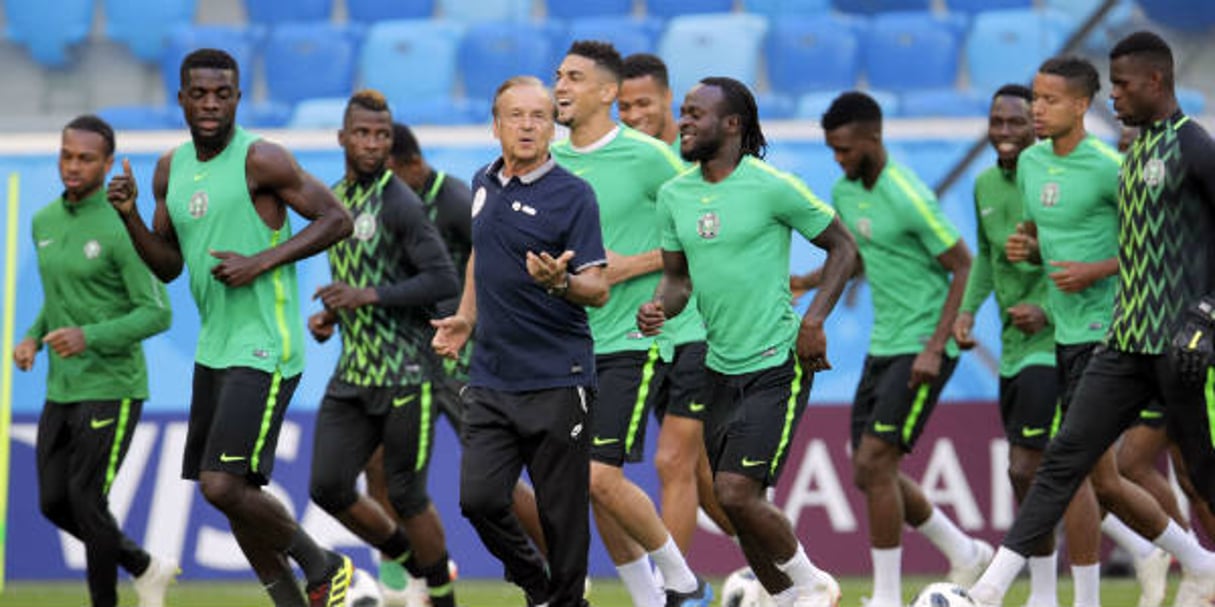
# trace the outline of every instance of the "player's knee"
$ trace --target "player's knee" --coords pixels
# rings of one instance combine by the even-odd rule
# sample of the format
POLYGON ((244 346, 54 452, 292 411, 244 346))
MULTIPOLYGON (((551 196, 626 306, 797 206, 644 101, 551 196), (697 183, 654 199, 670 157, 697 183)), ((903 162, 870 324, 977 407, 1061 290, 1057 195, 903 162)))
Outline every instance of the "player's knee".
POLYGON ((339 479, 313 478, 310 484, 310 499, 329 514, 334 515, 345 511, 358 501, 358 497, 353 482, 343 482, 339 479))
POLYGON ((461 485, 460 504, 461 512, 467 519, 474 520, 497 517, 502 513, 510 510, 512 503, 511 494, 492 490, 488 487, 489 483, 465 483, 461 485))
POLYGON ((870 453, 857 453, 853 460, 853 480, 856 487, 861 490, 865 491, 884 480, 888 480, 893 474, 885 459, 870 453))
POLYGON ((388 492, 390 501, 398 516, 403 519, 410 519, 424 512, 431 503, 423 483, 410 483, 406 486, 394 487, 390 486, 388 492))
POLYGON ((243 492, 247 485, 244 479, 231 474, 210 472, 203 471, 200 475, 198 484, 200 492, 211 505, 222 512, 230 512, 238 507, 243 497, 243 492))
POLYGON ((1027 491, 1032 483, 1037 467, 1029 462, 1023 461, 1011 460, 1009 466, 1007 473, 1011 484, 1021 496, 1027 491))
POLYGON ((590 481, 590 496, 593 501, 600 504, 610 502, 618 492, 619 483, 623 477, 621 468, 597 462, 593 462, 591 466, 590 481))
POLYGON ((735 520, 746 511, 756 497, 755 484, 741 479, 719 474, 714 480, 713 489, 718 503, 731 520, 735 520))
POLYGON ((688 454, 682 449, 668 445, 664 445, 659 448, 655 455, 655 466, 660 480, 664 485, 676 481, 694 479, 696 461, 695 454, 688 454))
POLYGON ((40 510, 44 517, 60 528, 71 526, 72 518, 71 506, 66 491, 44 491, 40 495, 39 504, 40 510))

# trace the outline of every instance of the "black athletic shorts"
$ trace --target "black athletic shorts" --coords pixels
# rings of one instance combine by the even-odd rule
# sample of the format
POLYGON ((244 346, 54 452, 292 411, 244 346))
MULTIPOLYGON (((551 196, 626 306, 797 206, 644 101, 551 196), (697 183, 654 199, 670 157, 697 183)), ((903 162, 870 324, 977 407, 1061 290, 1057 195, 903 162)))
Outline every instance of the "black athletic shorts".
POLYGON ((1093 351, 1097 346, 1097 342, 1077 344, 1056 344, 1056 366, 1059 389, 1059 400, 1061 412, 1066 415, 1080 380, 1091 359, 1093 351))
MULTIPOLYGON (((36 458, 40 482, 47 480, 66 483, 70 480, 88 479, 89 486, 98 489, 102 495, 107 494, 123 461, 141 415, 142 401, 131 399, 118 400, 84 401, 65 403, 46 401, 37 427, 36 458), (50 472, 61 478, 47 479, 42 478, 50 472)), ((86 491, 84 487, 76 486, 75 490, 86 491)))
POLYGON ((999 410, 1007 439, 1010 444, 1036 450, 1043 450, 1056 431, 1061 420, 1058 391, 1058 375, 1054 367, 1043 365, 1032 365, 1023 368, 1013 377, 1001 377, 999 387, 999 410))
POLYGON ((771 486, 777 482, 787 456, 792 439, 808 400, 814 375, 803 371, 794 354, 790 353, 786 361, 779 366, 739 375, 728 375, 709 370, 709 413, 705 433, 709 460, 714 472, 726 471, 741 474, 771 486))
POLYGON ((704 364, 708 345, 704 342, 692 342, 676 346, 674 353, 674 358, 671 362, 659 364, 650 394, 653 403, 652 408, 660 424, 665 414, 702 421, 706 419, 708 388, 708 371, 704 364))
POLYGON ((279 433, 289 403, 301 375, 286 378, 278 374, 245 367, 215 369, 195 363, 192 398, 186 443, 183 458, 183 479, 198 480, 200 471, 221 471, 246 477, 255 484, 264 485, 270 481, 279 433))
POLYGON ((940 372, 935 382, 913 389, 908 387, 916 354, 888 356, 867 356, 855 396, 851 414, 851 437, 853 449, 859 447, 863 434, 870 434, 888 443, 899 446, 904 452, 911 452, 957 364, 957 358, 942 356, 940 372))
POLYGON ((598 385, 598 397, 591 411, 591 460, 619 467, 626 462, 639 462, 643 455, 648 409, 652 401, 649 397, 659 359, 658 347, 656 343, 647 351, 615 353, 595 356, 598 385))
POLYGON ((1136 425, 1143 426, 1154 429, 1165 429, 1167 423, 1164 405, 1157 399, 1153 399, 1140 412, 1139 417, 1134 421, 1132 425, 1136 425))

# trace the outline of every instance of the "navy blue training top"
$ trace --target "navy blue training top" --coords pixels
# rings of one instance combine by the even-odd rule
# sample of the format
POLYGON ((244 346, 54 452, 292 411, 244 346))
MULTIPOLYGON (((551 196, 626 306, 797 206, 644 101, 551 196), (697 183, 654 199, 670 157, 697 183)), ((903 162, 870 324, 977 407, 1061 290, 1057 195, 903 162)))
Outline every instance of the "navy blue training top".
POLYGON ((568 249, 576 252, 568 267, 575 274, 589 267, 606 265, 598 207, 592 188, 586 182, 556 165, 552 158, 532 172, 503 181, 501 177, 502 158, 476 173, 473 180, 472 231, 477 317, 469 380, 472 386, 511 392, 521 392, 563 387, 595 385, 593 342, 584 307, 548 293, 526 271, 526 252, 547 252, 555 258, 568 249))

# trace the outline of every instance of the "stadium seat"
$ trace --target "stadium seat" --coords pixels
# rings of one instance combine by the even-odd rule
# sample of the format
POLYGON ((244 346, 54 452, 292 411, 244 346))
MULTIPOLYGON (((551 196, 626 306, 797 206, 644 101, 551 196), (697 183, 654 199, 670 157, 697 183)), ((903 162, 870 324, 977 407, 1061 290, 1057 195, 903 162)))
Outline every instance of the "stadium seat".
POLYGON ((1034 7, 1034 0, 945 0, 945 4, 950 12, 957 12, 969 14, 973 14, 990 10, 1015 9, 1029 9, 1034 7))
MULTIPOLYGON (((1113 42, 1115 35, 1126 32, 1134 15, 1135 7, 1133 0, 1119 0, 1093 32, 1088 35, 1083 42, 1084 49, 1098 56, 1105 56, 1113 42)), ((1045 0, 1045 8, 1057 11, 1065 15, 1077 24, 1083 23, 1103 4, 1105 0, 1045 0)))
POLYGON ((27 48, 32 58, 46 68, 64 68, 70 63, 69 48, 85 40, 91 26, 94 8, 94 0, 69 0, 57 1, 35 0, 9 0, 3 5, 7 27, 6 36, 12 41, 20 43, 27 48))
POLYGON ((970 117, 986 115, 989 105, 990 96, 969 90, 961 90, 954 88, 909 91, 901 95, 899 105, 901 114, 906 117, 970 117))
POLYGON ((189 24, 193 17, 197 0, 105 0, 105 20, 107 36, 126 45, 137 58, 145 62, 154 63, 159 60, 170 31, 175 27, 189 24))
POLYGON ((547 17, 558 19, 573 19, 589 17, 620 16, 627 16, 632 13, 633 5, 633 0, 581 0, 577 1, 563 0, 547 0, 547 17))
POLYGON ((667 64, 671 80, 671 87, 677 99, 681 97, 705 75, 730 76, 741 81, 754 89, 758 76, 759 53, 767 27, 767 20, 763 16, 744 14, 683 15, 671 19, 659 45, 659 54, 667 64))
POLYGON ((171 104, 175 102, 180 85, 180 67, 182 59, 191 52, 199 48, 209 47, 222 49, 231 54, 238 64, 240 71, 240 86, 245 96, 252 96, 253 90, 256 49, 265 31, 259 27, 199 26, 187 25, 175 28, 170 32, 167 44, 161 56, 161 73, 166 96, 166 102, 171 104))
POLYGON ((1215 24, 1215 3, 1204 1, 1196 2, 1192 0, 1151 0, 1138 3, 1147 17, 1158 24, 1188 32, 1209 32, 1215 24))
POLYGON ((435 10, 435 0, 345 0, 348 16, 351 21, 362 23, 373 23, 378 21, 412 19, 422 19, 431 17, 435 10))
POLYGON ((1006 82, 1028 82, 1041 62, 1059 51, 1073 28, 1072 22, 1063 14, 1048 10, 1001 10, 983 12, 976 15, 967 40, 965 50, 971 87, 978 91, 993 91, 1006 82))
POLYGON ((1182 111, 1188 115, 1195 116, 1204 115, 1206 102, 1204 94, 1199 90, 1181 87, 1177 87, 1175 92, 1178 103, 1182 111))
POLYGON ((294 129, 310 129, 317 130, 341 128, 345 109, 348 101, 347 97, 336 97, 334 98, 322 98, 308 99, 297 103, 294 107, 287 126, 294 129))
POLYGON ((556 50, 563 53, 574 40, 604 40, 612 42, 616 49, 624 56, 639 52, 652 53, 656 50, 658 38, 662 32, 663 23, 659 20, 652 18, 620 17, 588 17, 569 21, 569 28, 562 43, 556 50))
POLYGON ((743 4, 745 12, 767 16, 771 19, 793 15, 820 15, 828 12, 832 6, 830 0, 744 0, 743 4))
POLYGON ((925 12, 896 12, 876 15, 864 39, 864 58, 865 70, 869 84, 879 89, 899 92, 908 90, 941 88, 953 86, 957 80, 959 53, 959 34, 963 26, 959 17, 938 16, 925 12))
POLYGON ((554 51, 553 32, 547 25, 528 22, 497 22, 471 26, 459 49, 459 68, 463 78, 465 94, 472 99, 490 100, 499 85, 508 78, 518 75, 535 75, 547 82, 557 66, 556 53, 564 50, 554 51))
POLYGON ((265 25, 275 25, 287 22, 304 21, 326 21, 330 19, 333 7, 333 0, 244 0, 245 7, 249 22, 265 25))
POLYGON ((797 106, 796 99, 792 96, 772 92, 756 94, 756 100, 758 112, 761 121, 791 119, 795 117, 797 106))
MULTIPOLYGON (((809 93, 800 97, 797 106, 796 117, 817 122, 821 119, 822 115, 829 107, 832 102, 841 92, 835 91, 830 92, 819 92, 809 93)), ((870 90, 864 92, 874 98, 881 108, 884 118, 896 117, 900 115, 899 99, 895 94, 883 91, 874 91, 870 90)))
POLYGON ((107 122, 116 130, 162 130, 178 128, 182 123, 180 115, 181 111, 177 105, 127 105, 106 107, 98 110, 96 114, 107 122))
POLYGON ((293 105, 270 102, 261 103, 245 102, 240 105, 237 116, 239 123, 250 128, 279 128, 286 127, 293 114, 293 105))
POLYGON ((410 99, 447 99, 452 95, 455 81, 458 49, 464 29, 463 25, 442 20, 420 20, 387 21, 374 24, 367 33, 359 57, 359 69, 362 85, 382 91, 392 103, 410 99))
POLYGON ((491 117, 490 102, 486 100, 458 99, 433 99, 427 100, 408 101, 393 105, 392 110, 395 119, 413 125, 425 124, 430 125, 456 125, 489 122, 491 117))
POLYGON ((931 11, 932 0, 831 0, 834 7, 841 12, 868 15, 884 12, 901 11, 931 11))
POLYGON ((858 20, 834 15, 816 16, 792 16, 773 19, 764 45, 769 83, 774 91, 795 96, 817 90, 840 90, 854 87, 859 73, 859 46, 856 32, 858 20))
POLYGON ((446 18, 465 22, 486 21, 522 21, 530 18, 532 4, 531 0, 438 0, 442 16, 446 18))
POLYGON ((292 104, 307 98, 339 96, 347 94, 353 89, 358 36, 352 29, 325 22, 310 23, 287 23, 276 27, 270 32, 263 51, 264 70, 270 101, 292 104))
POLYGON ((723 13, 730 12, 733 8, 733 0, 645 0, 646 15, 667 19, 678 16, 694 14, 715 13, 723 13))

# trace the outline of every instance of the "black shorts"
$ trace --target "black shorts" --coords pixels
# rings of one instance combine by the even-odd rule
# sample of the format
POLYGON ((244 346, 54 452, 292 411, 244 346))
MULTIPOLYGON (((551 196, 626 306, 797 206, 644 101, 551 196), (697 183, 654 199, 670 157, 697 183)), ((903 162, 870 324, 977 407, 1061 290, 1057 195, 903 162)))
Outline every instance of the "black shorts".
POLYGON ((286 379, 279 374, 245 367, 215 369, 195 363, 193 389, 186 443, 183 456, 182 478, 198 480, 200 471, 219 471, 243 476, 258 485, 268 484, 272 472, 278 437, 288 404, 299 382, 300 374, 286 379))
POLYGON ((1094 350, 1098 344, 1095 342, 1078 344, 1056 344, 1056 364, 1060 409, 1065 415, 1069 408, 1080 380, 1091 359, 1094 350))
POLYGON ((935 382, 912 389, 908 387, 916 354, 888 356, 867 356, 855 396, 851 414, 851 437, 853 449, 859 447, 863 434, 870 434, 909 453, 913 448, 938 401, 941 392, 957 366, 957 359, 943 355, 939 374, 935 382))
POLYGON ((1043 365, 1032 365, 1024 368, 1012 377, 1001 377, 999 387, 999 409, 1007 440, 1010 444, 1036 450, 1043 450, 1056 431, 1061 420, 1061 410, 1058 404, 1058 375, 1054 367, 1043 365))
POLYGON ((440 413, 446 417, 457 437, 461 437, 463 432, 463 419, 465 407, 462 392, 467 384, 466 380, 460 379, 455 375, 446 374, 435 378, 432 384, 432 399, 437 413, 440 413))
POLYGON ((122 400, 82 401, 70 403, 46 402, 40 416, 37 430, 36 453, 40 483, 46 473, 53 473, 61 478, 51 479, 56 482, 77 482, 84 478, 89 488, 78 486, 72 488, 87 493, 91 488, 103 495, 107 493, 124 459, 141 414, 142 401, 131 399, 122 400))
POLYGON ((1167 423, 1164 405, 1157 399, 1153 399, 1141 410, 1138 418, 1131 424, 1137 426, 1142 426, 1154 429, 1165 429, 1167 423))
POLYGON ((755 479, 767 486, 776 484, 788 454, 790 444, 808 400, 814 375, 804 372, 791 352, 788 359, 777 367, 736 375, 728 375, 709 370, 709 418, 706 422, 705 436, 709 460, 714 472, 732 472, 755 479))
POLYGON ((665 414, 702 421, 706 418, 708 391, 708 371, 704 364, 707 348, 706 342, 692 342, 676 346, 673 360, 669 363, 661 363, 658 367, 650 394, 654 413, 660 424, 665 414))
POLYGON ((356 479, 374 450, 382 444, 384 449, 384 471, 389 495, 400 516, 408 518, 423 510, 429 502, 426 492, 428 466, 433 448, 434 423, 437 412, 433 402, 431 384, 376 387, 360 387, 335 379, 330 382, 317 415, 312 458, 312 485, 328 491, 336 510, 340 511, 352 504, 357 496, 354 492, 356 479))
POLYGON ((619 467, 626 462, 639 462, 643 457, 648 408, 652 401, 649 397, 659 359, 658 348, 656 344, 647 351, 614 353, 595 357, 598 386, 598 397, 591 411, 591 460, 619 467))

